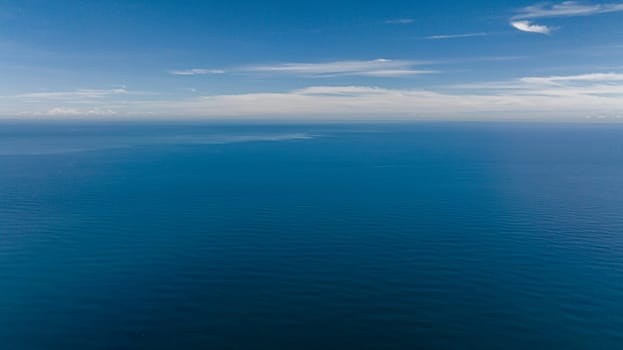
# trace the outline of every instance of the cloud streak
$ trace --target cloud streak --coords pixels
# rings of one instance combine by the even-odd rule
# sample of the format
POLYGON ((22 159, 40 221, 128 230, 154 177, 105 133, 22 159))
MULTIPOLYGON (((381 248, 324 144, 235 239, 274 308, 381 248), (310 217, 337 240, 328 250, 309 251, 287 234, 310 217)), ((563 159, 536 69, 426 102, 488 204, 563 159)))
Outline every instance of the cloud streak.
POLYGON ((111 109, 105 108, 96 107, 92 108, 86 110, 72 107, 54 107, 47 111, 45 114, 49 116, 73 117, 92 116, 102 116, 111 117, 117 115, 117 112, 111 109))
POLYGON ((397 19, 389 19, 383 22, 386 24, 410 24, 414 22, 414 20, 410 18, 401 18, 397 19))
POLYGON ((559 85, 567 83, 596 82, 623 82, 623 74, 615 73, 594 73, 590 74, 586 74, 567 76, 534 77, 528 77, 520 79, 521 82, 538 84, 559 85))
POLYGON ((21 94, 14 96, 21 99, 61 99, 84 98, 102 98, 115 95, 125 95, 130 93, 125 89, 122 88, 118 89, 80 89, 72 91, 50 92, 40 92, 21 94))
POLYGON ((300 76, 317 77, 352 76, 396 77, 435 73, 437 71, 413 69, 414 66, 420 64, 419 62, 403 60, 377 59, 368 61, 342 61, 323 63, 289 63, 274 65, 259 65, 242 68, 242 71, 285 74, 300 76))
POLYGON ((317 120, 336 119, 365 119, 382 120, 387 118, 394 119, 485 119, 502 120, 506 118, 521 119, 536 119, 553 118, 566 119, 581 118, 586 115, 614 113, 623 115, 623 88, 598 84, 581 88, 551 86, 523 83, 523 89, 511 90, 498 89, 483 93, 446 93, 426 90, 392 89, 364 86, 319 86, 280 93, 261 93, 206 96, 172 105, 167 103, 157 108, 170 111, 183 110, 189 115, 200 117, 226 117, 285 119, 308 118, 317 120))
POLYGON ((585 16, 589 16, 607 13, 619 12, 623 11, 623 3, 589 4, 582 3, 575 1, 565 1, 558 4, 544 3, 538 4, 522 8, 518 10, 516 15, 511 18, 510 25, 519 30, 525 32, 549 35, 555 28, 544 25, 534 24, 531 20, 551 18, 585 16))
POLYGON ((436 40, 457 39, 462 38, 481 37, 488 36, 489 34, 485 32, 482 32, 478 33, 468 33, 460 34, 438 35, 434 35, 426 37, 425 38, 425 39, 430 40, 436 40))
MULTIPOLYGON (((390 89, 372 86, 314 86, 282 92, 269 92, 207 95, 171 100, 138 99, 132 100, 104 101, 77 94, 72 101, 63 101, 62 105, 54 99, 45 104, 30 105, 31 110, 28 115, 54 117, 81 117, 98 116, 115 118, 128 117, 168 118, 175 116, 190 118, 207 118, 278 119, 289 120, 302 119, 315 120, 360 119, 383 120, 388 118, 409 120, 424 119, 480 120, 527 119, 554 119, 565 120, 583 118, 588 115, 623 115, 623 73, 612 72, 560 76, 524 77, 513 80, 442 87, 434 91, 425 89, 390 89)), ((10 103, 3 103, 0 107, 0 116, 15 116, 16 112, 7 109, 10 103)), ((23 112, 24 106, 18 104, 18 108, 23 112)))
POLYGON ((217 69, 187 69, 183 70, 173 70, 169 71, 170 74, 175 75, 187 76, 200 75, 220 74, 224 74, 227 73, 223 70, 217 69))
MULTIPOLYGON (((285 63, 269 65, 253 65, 238 67, 230 70, 230 72, 243 73, 257 73, 279 75, 290 75, 302 77, 312 77, 321 78, 341 76, 353 76, 384 77, 389 78, 409 76, 437 73, 437 71, 431 70, 415 69, 415 66, 425 64, 421 62, 406 60, 376 59, 374 60, 355 60, 313 63, 285 63)), ((217 74, 225 73, 225 70, 201 69, 190 69, 170 72, 171 74, 186 75, 217 74)))
POLYGON ((565 17, 582 16, 587 16, 605 13, 619 12, 623 11, 623 4, 619 3, 595 4, 585 4, 575 1, 564 1, 563 3, 557 4, 544 3, 526 7, 520 9, 513 19, 520 20, 543 18, 565 17))
POLYGON ((623 73, 590 73, 565 76, 526 77, 508 81, 457 85, 452 88, 464 91, 477 91, 484 96, 492 94, 522 96, 526 98, 539 97, 545 97, 560 100, 564 105, 559 106, 555 109, 568 109, 572 112, 571 107, 581 109, 589 105, 588 101, 596 103, 601 100, 604 106, 592 105, 595 109, 608 108, 614 108, 620 111, 623 107, 623 73))

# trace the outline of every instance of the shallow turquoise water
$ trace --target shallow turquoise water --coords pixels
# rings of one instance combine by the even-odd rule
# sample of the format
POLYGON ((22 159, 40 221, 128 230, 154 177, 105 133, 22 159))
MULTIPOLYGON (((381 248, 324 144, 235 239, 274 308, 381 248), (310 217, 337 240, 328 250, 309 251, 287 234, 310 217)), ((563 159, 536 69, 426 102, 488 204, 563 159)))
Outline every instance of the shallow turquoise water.
POLYGON ((274 125, 46 123, 3 123, 0 127, 0 342, 2 349, 437 349, 623 349, 623 125, 440 123, 344 125, 274 125))

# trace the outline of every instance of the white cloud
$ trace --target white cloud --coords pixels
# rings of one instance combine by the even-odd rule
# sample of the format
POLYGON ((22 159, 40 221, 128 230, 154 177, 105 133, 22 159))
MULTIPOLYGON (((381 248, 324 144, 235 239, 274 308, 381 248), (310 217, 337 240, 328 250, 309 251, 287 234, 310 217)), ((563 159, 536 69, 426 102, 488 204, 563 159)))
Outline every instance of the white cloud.
POLYGON ((482 32, 478 33, 469 33, 461 34, 439 35, 434 35, 426 37, 425 38, 425 39, 430 40, 436 40, 453 39, 462 38, 479 37, 488 36, 489 34, 485 32, 482 32))
POLYGON ((527 19, 546 18, 561 17, 584 16, 623 11, 623 3, 591 4, 585 4, 574 1, 565 1, 558 4, 545 3, 521 8, 513 19, 527 19))
POLYGON ((192 75, 202 75, 219 74, 223 74, 227 73, 223 70, 217 69, 187 69, 185 70, 175 70, 169 71, 170 74, 175 75, 191 76, 192 75))
POLYGON ((315 86, 293 91, 293 93, 304 95, 325 95, 346 96, 350 96, 362 94, 379 94, 388 90, 376 87, 356 86, 315 86))
POLYGON ((524 32, 535 33, 543 34, 548 35, 551 33, 552 30, 553 29, 545 25, 539 25, 530 23, 532 22, 526 21, 511 21, 510 25, 519 30, 524 32))
POLYGON ((534 24, 530 21, 534 19, 565 17, 588 16, 606 13, 619 12, 623 11, 623 3, 587 4, 575 1, 565 1, 559 4, 543 3, 522 8, 518 10, 516 15, 511 18, 510 24, 517 29, 521 31, 544 34, 549 34, 554 28, 543 25, 534 24))
MULTIPOLYGON (((453 88, 463 90, 480 90, 482 94, 512 94, 518 96, 530 96, 561 97, 576 98, 576 101, 565 101, 571 105, 577 106, 584 98, 603 97, 604 103, 619 103, 623 104, 623 83, 623 74, 615 73, 591 73, 585 74, 562 76, 534 77, 526 77, 509 81, 470 84, 466 84, 454 86, 453 88), (618 102, 610 99, 618 99, 618 102)), ((566 108, 566 105, 559 108, 566 108)))
MULTIPOLYGON (((388 77, 413 76, 413 75, 437 73, 437 71, 413 69, 417 65, 425 64, 422 62, 403 60, 378 59, 374 60, 355 60, 313 63, 285 63, 269 65, 251 65, 233 68, 228 71, 238 73, 256 73, 290 75, 309 77, 318 77, 353 76, 388 77)), ((225 74, 227 71, 215 69, 190 69, 188 70, 169 71, 172 74, 183 75, 225 74)))
POLYGON ((47 111, 47 115, 54 116, 78 116, 82 114, 81 110, 74 108, 70 108, 56 107, 47 111))
POLYGON ((316 86, 285 92, 212 95, 181 101, 162 102, 148 107, 163 115, 181 114, 199 117, 226 117, 286 119, 306 118, 321 119, 372 119, 381 120, 386 118, 415 119, 445 118, 452 119, 545 119, 549 118, 570 119, 582 119, 589 114, 619 115, 623 114, 623 85, 609 83, 623 79, 619 73, 592 73, 572 76, 528 77, 508 81, 450 87, 446 90, 434 91, 419 89, 389 89, 367 86, 316 86))
POLYGON ((387 24, 410 24, 414 22, 414 20, 410 18, 400 18, 398 19, 390 19, 385 21, 384 23, 387 24))
POLYGON ((242 71, 253 72, 264 72, 286 74, 302 76, 317 77, 352 76, 362 76, 393 77, 435 73, 435 71, 429 70, 418 70, 412 68, 423 63, 421 62, 406 60, 376 59, 377 60, 361 61, 354 60, 350 61, 342 61, 319 63, 288 63, 273 65, 261 65, 249 66, 241 68, 242 71))
POLYGON ((576 82, 604 82, 623 81, 623 74, 613 73, 594 73, 590 74, 586 74, 567 76, 534 77, 528 77, 520 79, 521 82, 529 83, 542 84, 559 85, 563 83, 576 82))
POLYGON ((114 116, 118 114, 118 112, 110 108, 104 107, 96 107, 89 109, 86 113, 87 115, 98 116, 114 116))
POLYGON ((66 107, 55 107, 48 110, 45 114, 51 116, 79 117, 84 116, 114 116, 118 114, 117 112, 113 110, 108 108, 96 107, 88 109, 82 109, 66 107))
POLYGON ((459 120, 464 119, 487 119, 498 120, 507 118, 518 119, 583 119, 588 115, 623 115, 623 73, 593 73, 563 76, 524 77, 513 80, 442 87, 435 91, 424 89, 392 89, 370 86, 314 86, 282 92, 269 92, 209 95, 167 100, 143 99, 123 100, 104 104, 100 103, 106 101, 78 95, 74 100, 64 102, 64 107, 57 107, 58 100, 50 100, 48 104, 25 104, 21 98, 0 105, 0 116, 13 117, 17 114, 86 117, 91 116, 168 118, 175 116, 190 118, 221 118, 300 119, 332 120, 337 119, 433 119, 438 118, 459 120))
POLYGON ((373 70, 365 72, 360 72, 354 75, 368 76, 373 77, 386 77, 388 78, 393 77, 410 76, 415 75, 434 74, 439 73, 439 71, 433 70, 425 70, 403 69, 388 69, 384 70, 373 70))
POLYGON ((50 92, 40 92, 21 94, 14 96, 22 99, 61 99, 84 98, 100 98, 115 95, 119 95, 130 94, 127 90, 123 88, 117 89, 80 89, 72 91, 50 92))

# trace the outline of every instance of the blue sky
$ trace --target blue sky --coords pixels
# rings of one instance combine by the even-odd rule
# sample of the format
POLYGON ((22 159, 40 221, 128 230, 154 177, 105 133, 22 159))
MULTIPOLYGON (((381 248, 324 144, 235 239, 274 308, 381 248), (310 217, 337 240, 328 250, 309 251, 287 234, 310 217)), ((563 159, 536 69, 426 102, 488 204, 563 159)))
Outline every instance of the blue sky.
POLYGON ((382 119, 595 119, 623 120, 623 2, 441 1, 60 1, 0 0, 0 118, 155 118, 382 119))

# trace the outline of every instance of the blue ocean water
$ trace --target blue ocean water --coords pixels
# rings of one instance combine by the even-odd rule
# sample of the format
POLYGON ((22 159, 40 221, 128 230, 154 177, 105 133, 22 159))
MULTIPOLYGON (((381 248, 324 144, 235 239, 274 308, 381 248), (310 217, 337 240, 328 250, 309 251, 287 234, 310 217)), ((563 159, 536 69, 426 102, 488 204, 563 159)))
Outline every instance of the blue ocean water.
POLYGON ((69 349, 623 349, 623 125, 604 124, 438 123, 333 125, 236 125, 189 123, 4 123, 0 124, 0 348, 4 350, 69 349))

